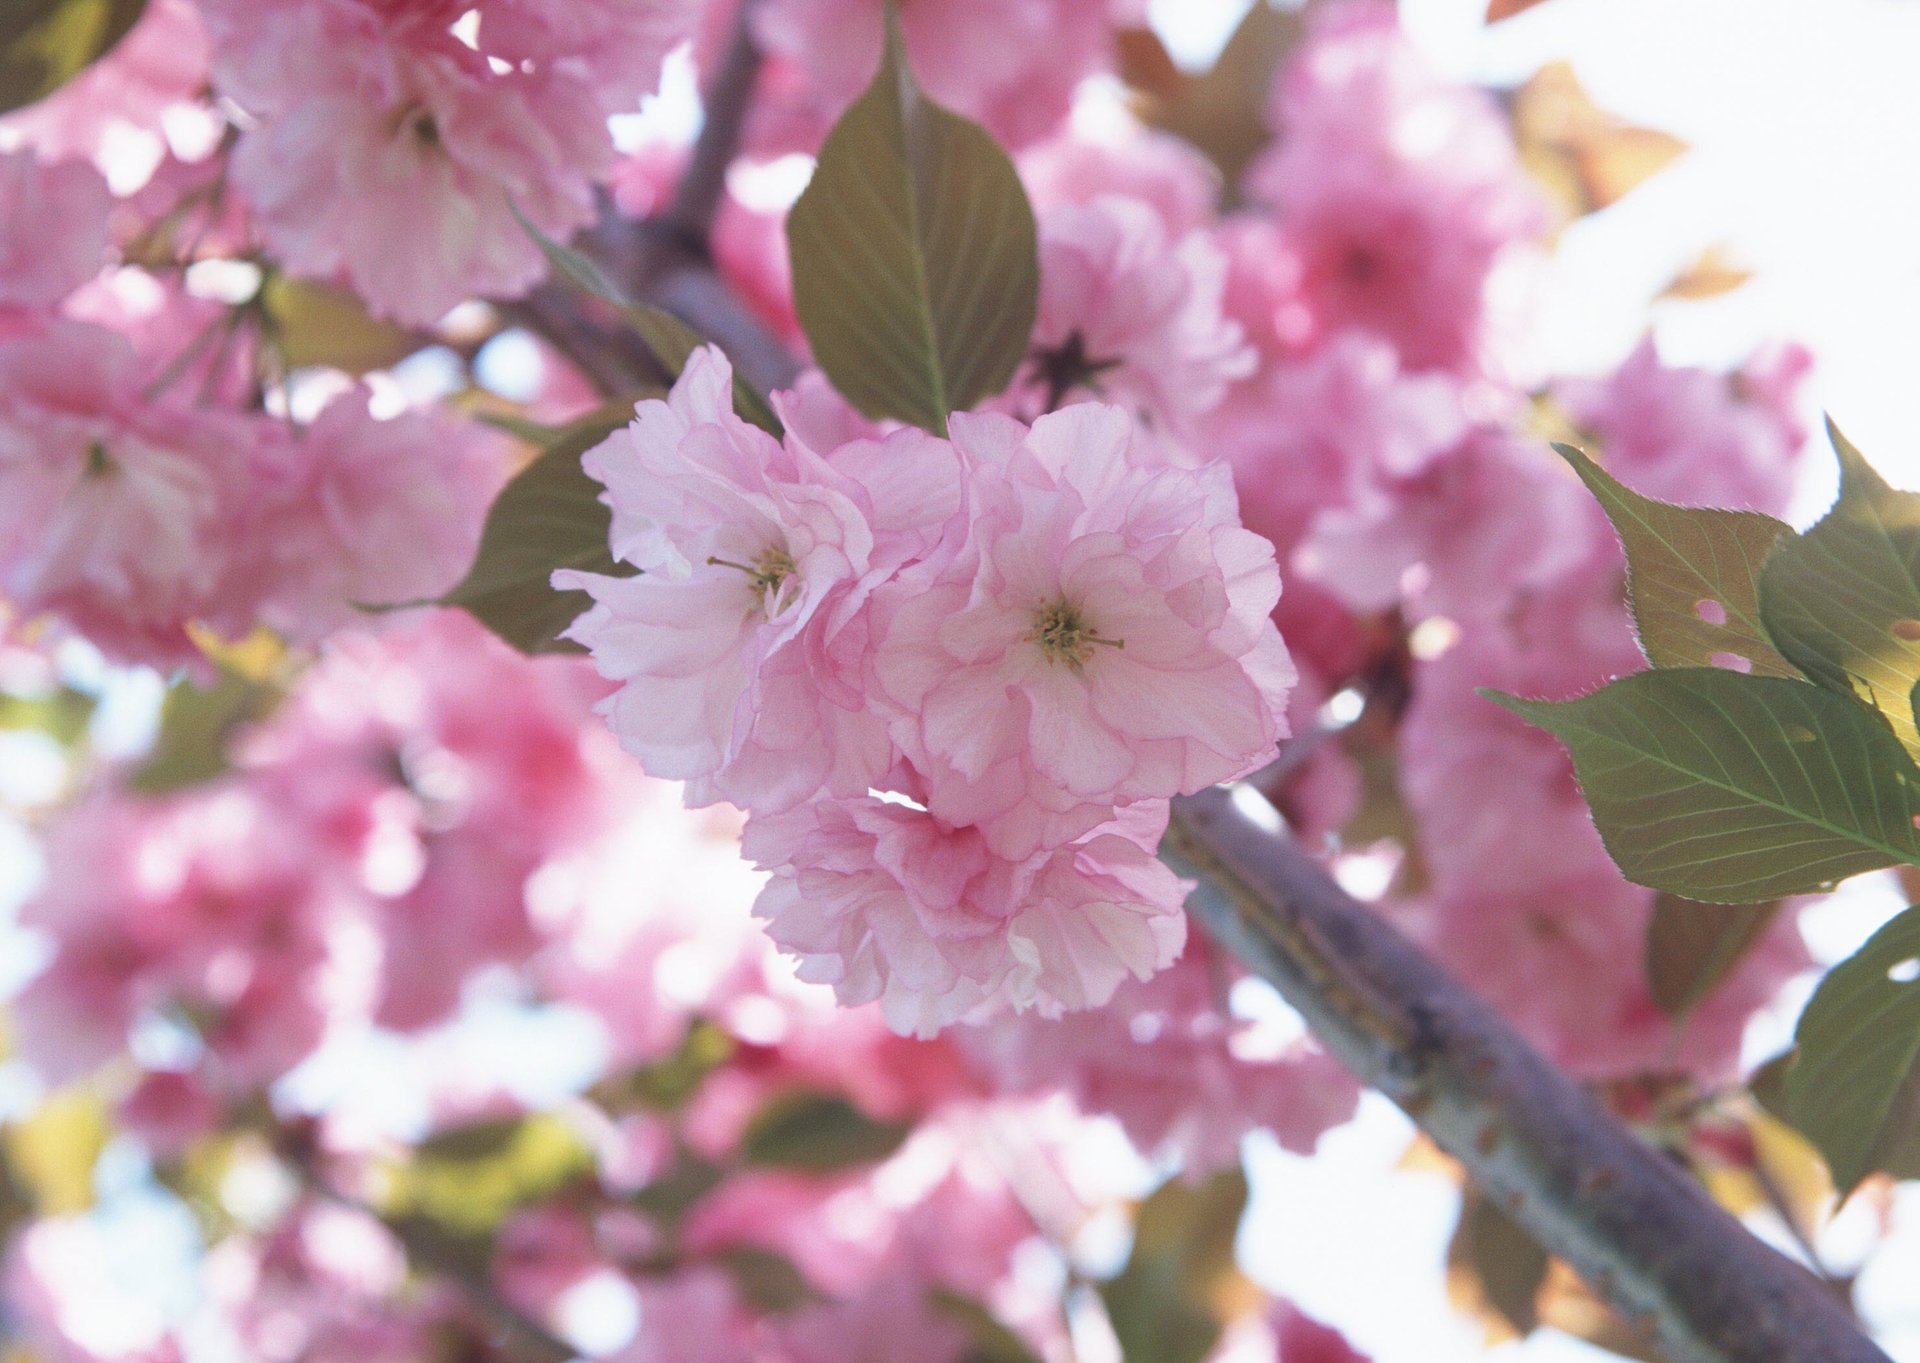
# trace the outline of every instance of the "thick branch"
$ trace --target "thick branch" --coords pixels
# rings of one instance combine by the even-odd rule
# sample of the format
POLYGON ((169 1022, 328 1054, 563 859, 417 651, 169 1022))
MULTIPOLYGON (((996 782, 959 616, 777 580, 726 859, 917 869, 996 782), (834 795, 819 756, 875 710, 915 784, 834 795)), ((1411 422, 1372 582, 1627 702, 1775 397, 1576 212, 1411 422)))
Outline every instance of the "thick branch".
POLYGON ((1217 789, 1178 801, 1166 845, 1171 862, 1201 883, 1189 907, 1208 932, 1289 998, 1321 1040, 1356 1076, 1394 1100, 1443 1148, 1462 1161, 1477 1184, 1628 1319, 1651 1330, 1674 1363, 1885 1363, 1885 1355, 1863 1336, 1842 1303, 1810 1274, 1752 1237, 1676 1164, 1634 1137, 1493 1011, 1382 919, 1341 890, 1317 861, 1295 843, 1260 828, 1235 809, 1229 791, 1217 789))

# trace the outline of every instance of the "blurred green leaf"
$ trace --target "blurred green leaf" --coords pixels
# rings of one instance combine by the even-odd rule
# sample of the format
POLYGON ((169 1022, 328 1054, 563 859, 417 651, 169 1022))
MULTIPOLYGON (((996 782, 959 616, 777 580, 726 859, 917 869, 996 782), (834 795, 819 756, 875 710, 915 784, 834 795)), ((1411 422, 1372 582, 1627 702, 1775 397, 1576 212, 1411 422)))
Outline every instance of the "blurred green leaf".
POLYGON ((1213 66, 1199 76, 1180 72, 1150 29, 1129 30, 1121 35, 1121 76, 1135 92, 1134 109, 1142 121, 1184 139, 1213 161, 1222 175, 1228 203, 1237 202, 1237 187, 1248 163, 1275 137, 1269 119, 1269 92, 1276 73, 1303 36, 1305 25, 1301 10, 1278 8, 1267 0, 1256 0, 1222 49, 1213 66))
POLYGON ((42 99, 106 53, 139 21, 146 7, 146 0, 7 0, 0 8, 0 114, 42 99))
POLYGON ((871 418, 894 418, 945 436, 948 415, 1003 389, 1026 354, 1036 316, 1038 292, 1036 225, 1027 197, 1009 157, 982 127, 927 100, 909 67, 895 14, 889 9, 885 51, 875 80, 836 124, 823 145, 814 174, 787 219, 796 310, 819 365, 838 391, 871 418))
POLYGON ((0 730, 36 730, 46 734, 64 747, 71 747, 86 734, 96 703, 93 697, 69 687, 62 686, 44 694, 30 695, 0 694, 0 730))
POLYGON ((756 1246, 740 1245, 723 1250, 716 1256, 733 1277, 743 1299, 758 1312, 772 1314, 789 1312, 820 1299, 820 1295, 791 1260, 773 1251, 756 1246))
POLYGON ((1920 908, 1908 908, 1880 929, 1858 952, 1829 971, 1809 1003, 1796 1029, 1797 1049, 1785 1072, 1785 1089, 1790 1119, 1820 1150, 1842 1195, 1849 1194, 1868 1173, 1881 1170, 1899 1178, 1920 1177, 1920 908))
POLYGON ((156 741, 144 760, 127 775, 125 787, 142 795, 162 795, 215 779, 229 770, 228 743, 240 728, 263 718, 278 704, 283 692, 277 684, 250 678, 228 668, 221 668, 212 686, 204 688, 187 678, 174 682, 163 701, 156 741))
POLYGON ((1602 838, 1621 871, 1639 883, 1698 900, 1742 904, 1820 890, 1848 875, 1920 858, 1920 774, 1888 729, 1872 712, 1843 697, 1792 680, 1748 676, 1716 668, 1673 668, 1628 675, 1583 698, 1564 702, 1530 701, 1486 690, 1481 693, 1553 733, 1567 745, 1602 838))
POLYGON ((1790 526, 1761 513, 1675 506, 1643 496, 1619 483, 1575 447, 1556 443, 1554 449, 1571 464, 1607 513, 1625 548, 1629 569, 1629 600, 1644 653, 1655 667, 1711 666, 1718 654, 1746 658, 1754 675, 1797 677, 1796 669, 1776 652, 1760 622, 1759 577, 1770 550, 1794 536, 1790 526))
POLYGON ((877 1162, 893 1153, 912 1130, 911 1122, 881 1122, 869 1117, 839 1095, 803 1090, 780 1095, 767 1103, 750 1122, 741 1141, 746 1163, 826 1173, 877 1162))
POLYGON ((1486 1328, 1488 1344, 1529 1335, 1539 1323, 1537 1297, 1549 1271, 1549 1256, 1536 1240, 1477 1189, 1469 1186, 1462 1198, 1460 1217, 1447 1251, 1446 1279, 1449 1298, 1457 1308, 1478 1318, 1486 1328))
POLYGON ((358 297, 349 290, 274 273, 263 284, 260 299, 278 355, 289 368, 325 365, 357 376, 389 367, 421 347, 423 339, 408 329, 372 316, 358 297))
POLYGON ((1201 1184, 1170 1179, 1142 1203, 1137 1213, 1133 1248, 1125 1268, 1099 1289, 1126 1363, 1200 1363, 1213 1349, 1228 1322, 1258 1294, 1234 1263, 1234 1241, 1249 1195, 1244 1174, 1237 1168, 1217 1173, 1201 1184))
POLYGON ((1864 701, 1883 714, 1911 755, 1920 756, 1920 739, 1910 697, 1920 678, 1920 494, 1892 490, 1830 422, 1828 428, 1842 470, 1839 498, 1826 517, 1804 535, 1782 542, 1766 563, 1760 587, 1761 617, 1780 652, 1820 685, 1864 701))
POLYGON ((1648 982, 1656 1003, 1672 1017, 1686 1014, 1713 992, 1765 933, 1775 919, 1779 906, 1777 902, 1754 904, 1703 904, 1668 893, 1657 896, 1646 939, 1644 958, 1648 982))
POLYGON ((635 570, 615 560, 609 547, 610 511, 600 498, 604 487, 581 468, 582 455, 626 424, 624 415, 600 415, 576 425, 517 473, 504 487, 488 512, 473 566, 439 603, 465 609, 506 642, 526 654, 582 652, 578 645, 559 637, 592 602, 583 591, 556 591, 549 581, 554 570, 565 568, 612 576, 629 576, 635 570))
POLYGON ((1040 1359, 1020 1336, 1000 1321, 978 1300, 956 1292, 935 1288, 930 1292, 930 1300, 938 1312, 963 1326, 970 1336, 969 1346, 959 1363, 1040 1363, 1040 1359))
POLYGON ((593 1172, 593 1154, 578 1132, 563 1118, 550 1113, 475 1123, 431 1136, 416 1146, 406 1162, 391 1169, 381 1213, 400 1219, 424 1217, 462 1234, 491 1233, 515 1208, 544 1198, 593 1172))
POLYGON ((735 1055, 736 1041, 722 1028, 702 1018, 692 1022, 675 1053, 597 1085, 593 1096, 615 1113, 635 1106, 662 1112, 677 1111, 689 1101, 709 1075, 735 1055))

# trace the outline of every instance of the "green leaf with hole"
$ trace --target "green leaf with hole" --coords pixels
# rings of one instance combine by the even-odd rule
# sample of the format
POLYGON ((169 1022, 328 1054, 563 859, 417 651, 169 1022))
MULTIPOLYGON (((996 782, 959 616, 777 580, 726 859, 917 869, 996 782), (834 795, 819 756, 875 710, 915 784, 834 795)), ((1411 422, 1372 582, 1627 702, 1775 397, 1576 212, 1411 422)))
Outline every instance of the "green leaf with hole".
POLYGON ((1603 507, 1620 538, 1627 555, 1629 600, 1642 649, 1655 667, 1710 666, 1720 654, 1747 659, 1754 675, 1797 677, 1798 671, 1776 651, 1760 621, 1759 577, 1770 550, 1795 533, 1785 523, 1757 512, 1675 506, 1646 497, 1620 484, 1578 449, 1561 443, 1553 447, 1570 464, 1603 507))
POLYGON ((584 591, 555 591, 549 580, 556 569, 566 568, 612 576, 630 576, 634 569, 615 560, 609 546, 610 510, 599 500, 604 487, 581 468, 581 456, 625 424, 625 414, 601 415, 577 424, 522 469, 499 493, 488 513, 474 562, 465 576, 438 603, 465 609, 510 645, 527 654, 582 651, 578 645, 559 637, 592 602, 584 591))
POLYGON ((777 1096, 757 1113, 742 1136, 742 1153, 749 1164, 827 1173, 874 1163, 892 1154, 912 1131, 912 1123, 881 1121, 867 1116, 845 1098, 835 1095, 803 1090, 777 1096))
POLYGON ((1628 879, 1709 903, 1749 903, 1820 890, 1847 876, 1904 861, 1920 865, 1920 772, 1876 715, 1847 698, 1795 680, 1744 675, 1719 668, 1675 668, 1631 674, 1572 702, 1531 701, 1487 690, 1481 693, 1558 736, 1571 751, 1577 776, 1609 852, 1628 879))
POLYGON ((1920 1177, 1920 908, 1908 908, 1879 930, 1857 953, 1833 968, 1818 988, 1797 1025, 1797 1050, 1784 1075, 1787 1106, 1792 1122, 1818 1146, 1843 1196, 1871 1172, 1884 1171, 1898 1178, 1920 1177))
POLYGON ((8 0, 0 9, 0 114, 42 99, 108 52, 141 19, 147 0, 8 0))
POLYGON ((1891 489, 1830 422, 1827 430, 1838 455, 1841 473, 1840 495, 1828 515, 1804 535, 1782 543, 1766 563, 1761 582, 1761 613, 1766 629, 1779 650, 1811 679, 1833 690, 1859 697, 1884 715, 1909 752, 1920 758, 1920 739, 1910 697, 1920 677, 1920 494, 1891 489))
POLYGON ((1777 902, 1753 904, 1704 904, 1667 893, 1657 896, 1644 947, 1645 972, 1654 1001, 1670 1016, 1682 1017, 1710 995, 1761 938, 1777 916, 1777 902))
MULTIPOLYGON (((509 204, 516 218, 558 273, 583 290, 612 305, 641 338, 670 379, 677 379, 694 350, 709 342, 680 318, 661 308, 631 300, 592 259, 553 240, 528 220, 516 205, 509 204)), ((733 377, 734 410, 738 416, 780 438, 785 429, 765 396, 759 393, 735 370, 733 377)))
POLYGON ((841 118, 827 137, 811 180, 787 220, 796 310, 819 365, 836 388, 869 417, 897 419, 945 436, 949 415, 1005 388, 1027 351, 1037 310, 1038 270, 1035 218, 1012 162, 984 128, 929 101, 910 70, 896 18, 889 8, 886 46, 875 81, 841 118))
POLYGON ((1248 1199, 1246 1176, 1235 1167, 1198 1184, 1175 1178, 1158 1188, 1137 1210, 1133 1250, 1122 1272, 1101 1286, 1101 1294, 1125 1363, 1198 1363, 1209 1355, 1223 1332, 1225 1322, 1256 1291, 1236 1266, 1233 1243, 1248 1199))

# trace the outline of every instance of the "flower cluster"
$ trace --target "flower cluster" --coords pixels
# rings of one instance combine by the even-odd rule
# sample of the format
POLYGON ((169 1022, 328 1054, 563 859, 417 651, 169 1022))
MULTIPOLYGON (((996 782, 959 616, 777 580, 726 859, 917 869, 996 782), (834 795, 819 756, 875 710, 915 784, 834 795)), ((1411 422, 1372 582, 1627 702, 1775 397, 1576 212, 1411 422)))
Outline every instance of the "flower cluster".
POLYGON ((1270 617, 1280 586, 1269 546, 1240 527, 1224 471, 1157 467, 1136 452, 1132 421, 1118 409, 1083 403, 1026 424, 995 414, 955 414, 950 440, 908 430, 815 450, 794 434, 780 442, 733 414, 728 364, 711 349, 697 354, 667 400, 642 402, 631 425, 585 455, 585 468, 606 485, 615 554, 640 575, 556 574, 555 586, 587 589, 596 603, 571 630, 620 689, 606 704, 615 731, 652 774, 686 780, 691 803, 728 799, 749 811, 746 851, 774 876, 759 906, 775 938, 850 1004, 879 999, 894 1026, 927 1034, 993 1001, 1050 1014, 1103 1004, 1126 977, 1144 978, 1172 961, 1184 939, 1180 884, 1153 856, 1171 797, 1254 771, 1274 752, 1293 670, 1270 617))

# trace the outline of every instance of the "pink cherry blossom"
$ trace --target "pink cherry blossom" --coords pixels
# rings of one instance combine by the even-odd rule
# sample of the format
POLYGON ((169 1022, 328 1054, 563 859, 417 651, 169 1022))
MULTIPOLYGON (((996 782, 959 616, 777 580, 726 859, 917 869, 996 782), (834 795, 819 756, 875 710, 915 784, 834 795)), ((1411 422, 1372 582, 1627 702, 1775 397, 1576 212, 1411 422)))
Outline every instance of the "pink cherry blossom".
POLYGON ((1149 979, 1121 984, 1108 1006, 1051 1020, 1036 1016, 1000 1019, 956 1032, 957 1043, 1002 1094, 1065 1092, 1083 1112, 1115 1116, 1143 1154, 1179 1154, 1184 1168, 1199 1173, 1236 1162, 1241 1137, 1253 1130, 1270 1130, 1286 1148, 1307 1153, 1323 1132, 1351 1117, 1359 1092, 1347 1072, 1328 1056, 1296 1042, 1274 1044, 1253 1024, 1227 1013, 1224 994, 1237 973, 1211 944, 1194 937, 1178 960, 1149 979))
POLYGON ((1249 188, 1278 209, 1282 243, 1297 262, 1302 312, 1286 328, 1303 344, 1333 330, 1353 326, 1390 339, 1410 369, 1444 368, 1467 375, 1500 365, 1500 328, 1513 322, 1490 311, 1492 275, 1522 263, 1525 245, 1542 235, 1548 223, 1542 196, 1519 168, 1506 122, 1486 92, 1439 79, 1402 34, 1391 5, 1362 3, 1328 9, 1275 87, 1270 122, 1285 134, 1249 171, 1249 188))
POLYGON ((261 472, 261 482, 274 481, 273 504, 255 533, 274 587, 261 609, 262 619, 289 638, 308 642, 344 625, 373 620, 355 606, 436 598, 455 583, 472 561, 486 511, 501 482, 503 462, 496 442, 483 430, 417 411, 382 421, 371 416, 364 391, 336 397, 297 438, 280 446, 277 466, 261 472))
POLYGON ((614 555, 644 571, 632 579, 559 572, 554 585, 586 589, 597 603, 569 631, 592 651, 601 674, 624 685, 604 706, 616 733, 653 775, 690 781, 688 798, 697 804, 725 797, 750 808, 787 807, 823 789, 861 794, 892 765, 885 726, 870 710, 856 682, 867 630, 862 610, 873 589, 926 547, 959 503, 958 467, 951 449, 926 434, 911 430, 819 455, 793 439, 784 445, 732 414, 729 365, 711 348, 696 355, 666 401, 643 402, 630 426, 587 453, 583 465, 608 487, 614 555))
POLYGON ((951 824, 987 823, 995 849, 1017 857, 1070 839, 1105 821, 1113 805, 1170 797, 1245 773, 1265 762, 1284 730, 1282 709, 1293 668, 1268 617, 1280 589, 1268 544, 1239 527, 1224 470, 1136 469, 1129 465, 1132 424, 1117 408, 1081 403, 1026 426, 999 415, 954 416, 952 439, 969 466, 969 522, 949 561, 931 562, 884 593, 873 668, 882 696, 895 713, 894 738, 926 780, 926 807, 951 824))
POLYGON ((1088 393, 1139 411, 1145 420, 1188 432, 1193 418, 1217 404, 1231 382, 1252 373, 1253 355, 1242 343, 1240 328, 1220 312, 1227 263, 1201 232, 1171 239, 1155 209, 1139 200, 1104 194, 1085 204, 1068 204, 1047 212, 1040 219, 1041 288, 1033 344, 1037 357, 1022 382, 1046 394, 1049 406, 1088 393))
POLYGON ((0 153, 0 219, 9 225, 0 239, 0 308, 49 308, 101 269, 107 254, 107 212, 112 201, 105 181, 93 167, 77 160, 45 164, 29 152, 0 153))
POLYGON ((757 817, 749 823, 744 850, 774 874, 755 907, 776 943, 799 956, 801 978, 831 984, 843 1005, 878 1001, 891 1027, 924 1036, 992 1002, 1047 1014, 1100 1006, 1126 978, 1144 979, 1170 962, 1185 939, 1184 886, 1152 855, 1152 841, 1165 822, 1162 810, 1142 845, 1134 826, 1092 833, 1073 844, 1018 863, 997 856, 977 827, 955 828, 903 800, 820 800, 784 815, 757 817))
POLYGON ((1220 189, 1218 169, 1190 143, 1170 134, 1132 124, 1087 133, 1069 124, 1059 135, 1025 149, 1018 158, 1019 173, 1037 212, 1043 217, 1061 205, 1084 205, 1110 195, 1148 203, 1156 212, 1168 236, 1176 240, 1213 222, 1220 189))
POLYGON ((194 620, 232 637, 250 629, 258 588, 227 571, 252 493, 245 471, 248 449, 273 437, 269 424, 249 418, 142 401, 137 360, 124 339, 97 326, 61 322, 0 342, 0 584, 25 612, 51 612, 114 658, 170 666, 198 657, 184 629, 194 620))
POLYGON ((592 217, 590 183, 610 167, 612 151, 603 108, 590 84, 555 66, 496 71, 484 56, 431 22, 389 23, 349 0, 256 10, 221 0, 215 68, 222 87, 257 123, 233 153, 233 173, 277 259, 295 273, 322 278, 344 277, 379 313, 423 325, 474 293, 512 294, 525 289, 547 269, 539 249, 514 217, 514 205, 547 234, 566 237, 592 217))
POLYGON ((1807 433, 1793 397, 1811 362, 1804 349, 1779 349, 1759 357, 1751 384, 1744 375, 1665 365, 1649 337, 1608 378, 1560 380, 1552 390, 1583 429, 1592 433, 1610 472, 1643 494, 1671 502, 1739 507, 1779 514, 1792 491, 1796 457, 1807 433))

